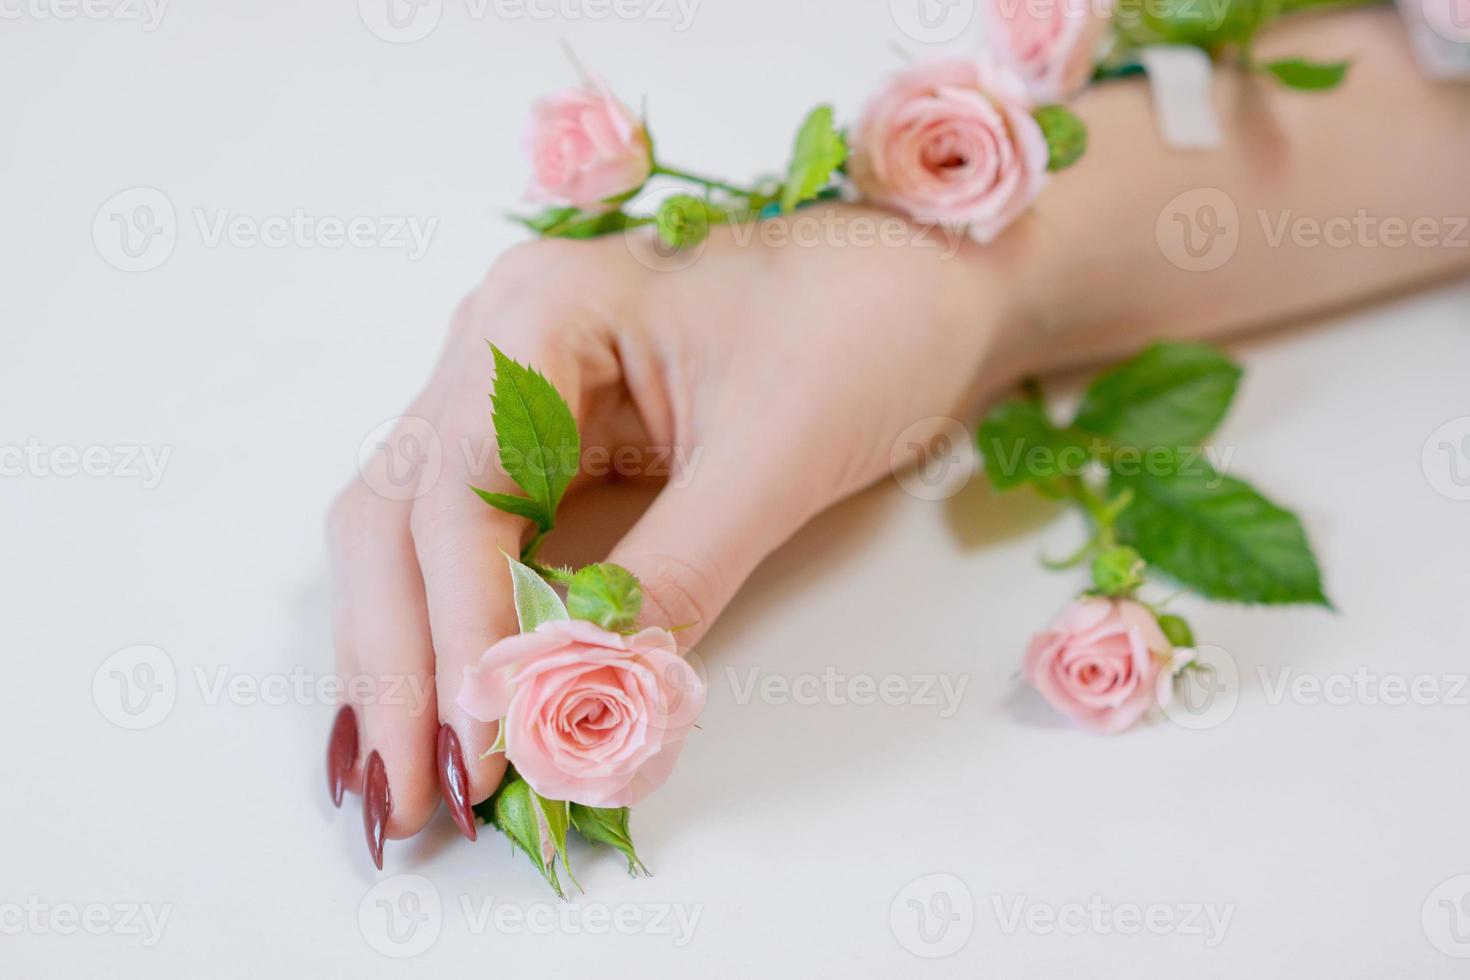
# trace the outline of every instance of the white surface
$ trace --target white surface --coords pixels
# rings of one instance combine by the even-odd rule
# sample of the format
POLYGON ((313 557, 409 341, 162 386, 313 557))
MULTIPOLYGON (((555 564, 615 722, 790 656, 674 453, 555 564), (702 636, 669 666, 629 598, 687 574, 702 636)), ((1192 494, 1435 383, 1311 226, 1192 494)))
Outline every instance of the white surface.
POLYGON ((634 828, 657 878, 630 882, 612 856, 580 854, 585 901, 652 925, 660 902, 699 916, 689 943, 650 928, 631 935, 481 927, 483 902, 548 915, 547 891, 498 838, 461 842, 443 813, 419 842, 390 844, 384 875, 370 869, 356 807, 330 808, 321 769, 331 710, 308 695, 279 706, 210 696, 221 677, 257 682, 330 670, 319 525, 327 498, 352 470, 359 441, 421 383, 452 304, 516 233, 498 218, 524 180, 515 139, 528 98, 569 78, 554 42, 564 36, 633 100, 646 91, 663 150, 687 164, 747 174, 782 159, 800 112, 824 97, 852 109, 897 36, 884 4, 705 1, 687 32, 662 24, 476 20, 450 0, 437 30, 416 44, 389 45, 366 31, 352 3, 176 2, 154 32, 114 21, 5 20, 0 26, 0 324, 0 445, 169 449, 164 478, 21 475, 0 480, 7 531, 0 571, 7 668, 0 689, 0 973, 6 976, 396 976, 377 903, 424 876, 443 903, 414 970, 440 976, 608 976, 1321 977, 1461 977, 1467 965, 1439 951, 1464 882, 1440 883, 1469 871, 1466 690, 1433 706, 1270 702, 1279 674, 1430 676, 1445 694, 1466 676, 1467 502, 1449 498, 1451 457, 1425 442, 1442 424, 1469 416, 1470 286, 1451 287, 1240 349, 1251 373, 1220 442, 1235 449, 1234 467, 1302 511, 1340 611, 1252 612, 1185 602, 1200 635, 1233 654, 1242 676, 1238 710, 1220 727, 1193 733, 1163 721, 1113 740, 1063 728, 1013 680, 1024 642, 1073 584, 1037 567, 1038 550, 1062 551, 1077 531, 1023 496, 994 499, 978 484, 946 503, 925 503, 885 484, 825 515, 761 570, 702 648, 713 682, 710 708, 672 783, 637 811, 634 828), (316 216, 404 215, 439 224, 421 260, 388 250, 205 246, 195 209, 261 218, 301 208, 316 216), (951 718, 930 705, 738 703, 728 671, 819 675, 830 666, 848 676, 941 675, 968 686, 951 718), (1004 932, 1015 902, 1058 908, 1095 897, 1111 905, 1205 903, 1232 910, 1223 943, 1197 935, 1004 932), (140 186, 163 190, 179 216, 176 248, 156 270, 127 274, 109 266, 92 241, 93 216, 115 193, 140 186), (138 643, 166 650, 178 685, 171 711, 145 731, 118 728, 114 695, 93 696, 94 676, 112 653, 138 643), (934 873, 955 876, 974 902, 973 928, 951 927, 951 959, 916 958, 909 881, 934 873), (169 917, 156 945, 120 928, 93 935, 16 924, 14 908, 33 899, 50 907, 144 903, 169 917))

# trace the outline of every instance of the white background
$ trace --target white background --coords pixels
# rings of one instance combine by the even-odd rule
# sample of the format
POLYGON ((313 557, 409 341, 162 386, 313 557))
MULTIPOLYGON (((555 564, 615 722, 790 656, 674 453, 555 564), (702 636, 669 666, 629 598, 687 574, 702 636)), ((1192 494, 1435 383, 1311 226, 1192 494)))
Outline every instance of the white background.
MULTIPOLYGON (((416 43, 391 44, 372 33, 352 1, 174 0, 154 30, 118 17, 54 17, 73 8, 8 0, 0 27, 0 445, 169 451, 162 479, 25 472, 0 479, 5 672, 0 692, 0 973, 9 976, 391 976, 401 970, 383 912, 426 900, 412 968, 440 976, 569 976, 1444 977, 1464 975, 1448 908, 1469 894, 1470 858, 1466 670, 1467 523, 1470 468, 1469 285, 1444 288, 1236 348, 1250 373, 1223 433, 1235 469, 1301 510, 1340 611, 1248 611, 1181 601, 1201 637, 1229 652, 1241 674, 1234 715, 1204 732, 1159 721, 1112 740, 1063 727, 1014 677, 1025 640, 1078 582, 1042 572, 1035 558, 1073 546, 1080 529, 1023 494, 998 499, 978 481, 944 503, 915 499, 891 481, 825 514, 762 568, 702 647, 712 701, 673 782, 637 810, 634 827, 655 879, 628 880, 612 854, 576 852, 585 899, 643 930, 595 936, 562 916, 529 866, 492 833, 469 845, 442 814, 418 841, 390 844, 383 874, 368 864, 357 806, 330 807, 322 769, 331 706, 305 697, 280 706, 212 696, 217 681, 330 671, 321 518, 367 433, 402 407, 427 372, 452 305, 519 233, 501 218, 525 182, 517 135, 529 99, 573 77, 556 44, 564 37, 633 103, 645 95, 663 155, 693 167, 747 176, 781 161, 806 107, 830 98, 849 116, 904 37, 883 3, 703 1, 686 31, 667 21, 475 16, 467 0, 444 0, 436 28, 416 43), (401 216, 436 222, 427 253, 413 261, 401 249, 209 244, 198 222, 300 210, 316 217, 401 216), (952 716, 933 705, 738 703, 751 670, 793 679, 833 668, 846 677, 942 675, 967 687, 952 716), (1223 942, 1202 934, 1005 928, 1016 903, 1063 913, 1073 903, 1229 911, 1223 942), (141 186, 163 192, 174 215, 175 247, 155 269, 120 272, 114 214, 113 195, 141 186), (1356 672, 1432 679, 1444 703, 1404 706, 1272 697, 1288 670, 1323 680, 1356 672), (122 729, 109 655, 140 643, 162 649, 176 691, 145 730, 122 729), (144 903, 169 919, 154 945, 124 926, 92 935, 14 918, 25 903, 51 908, 144 903), (959 916, 934 946, 919 938, 910 901, 959 916), (683 946, 659 918, 672 906, 697 922, 683 946)), ((627 499, 615 515, 581 513, 592 548, 608 543, 641 501, 627 499)))

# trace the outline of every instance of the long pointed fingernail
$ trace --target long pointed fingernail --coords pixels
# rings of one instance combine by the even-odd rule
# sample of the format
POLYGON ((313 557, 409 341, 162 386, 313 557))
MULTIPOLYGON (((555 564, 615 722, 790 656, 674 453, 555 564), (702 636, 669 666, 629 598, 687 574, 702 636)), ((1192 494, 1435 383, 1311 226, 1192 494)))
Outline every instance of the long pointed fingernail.
POLYGON ((363 818, 367 841, 373 861, 380 871, 383 866, 383 853, 386 829, 392 811, 392 800, 384 763, 379 753, 375 749, 368 758, 364 768, 363 801, 363 818))
POLYGON ((346 778, 355 761, 358 748, 358 734, 355 714, 351 705, 344 705, 337 714, 330 735, 327 756, 327 776, 330 795, 335 806, 340 807, 346 787, 346 778))
POLYGON ((459 740, 453 728, 448 724, 442 724, 437 739, 437 757, 440 788, 454 821, 464 836, 473 841, 477 839, 477 831, 469 797, 469 781, 459 740))

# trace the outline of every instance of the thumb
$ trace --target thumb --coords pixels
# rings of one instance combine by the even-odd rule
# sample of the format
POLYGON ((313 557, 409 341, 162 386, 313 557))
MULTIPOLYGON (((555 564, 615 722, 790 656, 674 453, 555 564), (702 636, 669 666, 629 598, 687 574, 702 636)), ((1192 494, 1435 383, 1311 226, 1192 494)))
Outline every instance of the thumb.
POLYGON ((644 593, 643 624, 673 629, 679 626, 681 646, 697 643, 756 566, 812 516, 813 508, 777 466, 751 462, 764 459, 761 454, 729 452, 715 458, 707 454, 665 487, 636 525, 615 548, 608 560, 629 569, 639 580, 644 593))

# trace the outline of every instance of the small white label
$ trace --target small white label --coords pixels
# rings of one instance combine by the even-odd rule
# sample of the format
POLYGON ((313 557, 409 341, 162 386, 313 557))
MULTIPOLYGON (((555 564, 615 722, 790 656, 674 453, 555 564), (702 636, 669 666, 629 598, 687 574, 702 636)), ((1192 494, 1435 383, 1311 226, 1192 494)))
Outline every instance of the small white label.
POLYGON ((1147 73, 1161 136, 1169 146, 1188 149, 1210 149, 1219 147, 1224 140, 1212 100, 1213 66, 1205 52, 1190 46, 1158 45, 1141 49, 1139 59, 1147 73))

